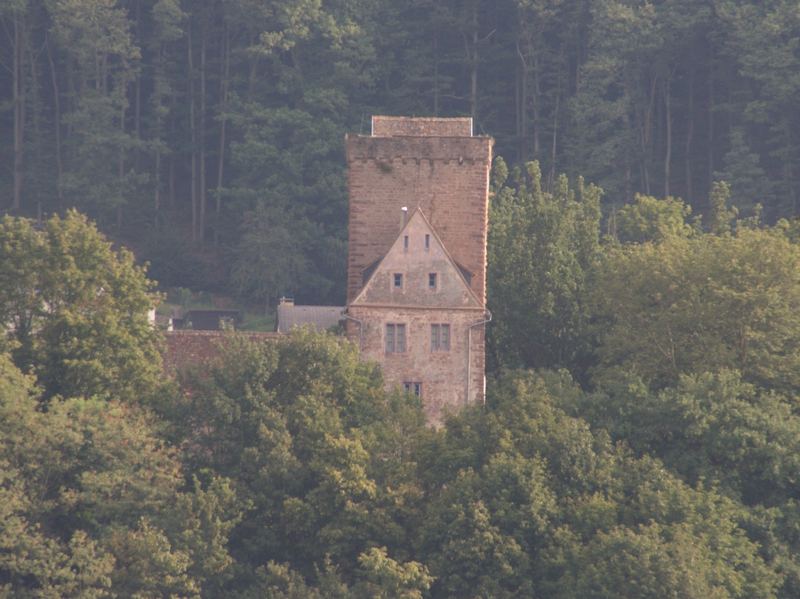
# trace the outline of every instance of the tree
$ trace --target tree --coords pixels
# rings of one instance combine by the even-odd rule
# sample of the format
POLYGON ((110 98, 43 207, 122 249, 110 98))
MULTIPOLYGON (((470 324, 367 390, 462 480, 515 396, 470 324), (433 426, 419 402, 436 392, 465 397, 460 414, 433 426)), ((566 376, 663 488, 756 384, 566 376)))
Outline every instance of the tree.
POLYGON ((689 236, 695 231, 686 221, 691 212, 691 208, 678 199, 668 197, 661 200, 653 197, 636 194, 633 204, 628 204, 622 207, 614 216, 616 223, 616 236, 622 243, 653 241, 659 241, 672 235, 689 236))
POLYGON ((729 368, 741 371, 745 380, 762 384, 769 388, 791 390, 798 384, 796 344, 800 330, 800 281, 797 273, 800 266, 800 249, 786 239, 781 231, 742 228, 734 235, 670 236, 661 242, 608 248, 598 268, 591 294, 598 339, 596 380, 611 380, 624 371, 635 373, 655 387, 674 384, 680 375, 729 368))
POLYGON ((545 192, 541 185, 541 174, 537 163, 529 163, 525 174, 517 172, 508 184, 503 176, 504 163, 497 161, 489 237, 489 305, 494 315, 490 342, 495 361, 506 366, 553 367, 580 367, 587 356, 586 307, 583 300, 588 272, 599 251, 600 189, 579 180, 575 188, 571 188, 565 176, 561 177, 552 193, 545 192))
POLYGON ((773 597, 782 579, 782 562, 764 559, 740 520, 745 510, 725 495, 702 485, 692 488, 648 455, 639 457, 612 441, 602 429, 593 430, 586 421, 568 415, 560 406, 569 406, 581 392, 564 376, 511 372, 497 378, 484 408, 468 409, 446 422, 446 429, 420 446, 420 473, 428 498, 418 552, 435 577, 433 595, 517 596, 538 594, 557 597, 625 597, 640 598, 665 596, 773 597))
POLYGON ((32 380, 13 366, 8 356, 0 353, 0 491, 4 526, 0 532, 0 581, 4 591, 18 597, 49 596, 169 595, 198 596, 201 591, 214 589, 214 577, 222 578, 231 561, 225 548, 228 533, 236 510, 221 481, 209 481, 208 488, 185 491, 180 465, 175 451, 167 447, 156 434, 152 414, 137 406, 111 401, 82 398, 51 402, 48 411, 41 411, 39 392, 32 380), (223 543, 216 538, 221 530, 223 543))
POLYGON ((152 291, 154 283, 146 278, 144 269, 135 265, 133 255, 126 250, 115 250, 87 219, 76 212, 69 212, 65 218, 54 216, 39 229, 30 221, 20 218, 5 217, 0 223, 0 322, 4 323, 17 365, 25 371, 34 373, 46 399, 59 395, 66 397, 95 396, 125 400, 142 400, 158 386, 160 375, 159 333, 148 323, 148 312, 156 305, 157 297, 152 291))
POLYGON ((745 140, 744 132, 739 128, 731 131, 730 138, 730 149, 723 158, 723 171, 714 174, 716 179, 729 183, 729 200, 738 211, 744 214, 752 214, 758 204, 774 205, 770 183, 759 163, 759 156, 752 152, 745 140))
MULTIPOLYGON (((228 592, 252 592, 266 584, 264 574, 273 579, 284 564, 313 587, 329 559, 348 584, 359 581, 409 590, 424 587, 427 576, 423 567, 406 562, 410 546, 408 524, 414 516, 419 493, 414 476, 412 457, 415 439, 426 434, 423 414, 417 398, 387 395, 376 366, 361 362, 356 348, 343 340, 305 331, 269 345, 234 339, 207 373, 188 374, 191 393, 164 409, 173 427, 174 439, 185 448, 185 459, 193 471, 217 473, 231 478, 236 495, 249 506, 231 534, 231 549, 244 571, 228 586, 228 592), (374 554, 373 547, 389 547, 393 558, 374 554), (276 564, 265 573, 258 568, 269 562, 276 564)), ((292 576, 287 571, 279 586, 288 594, 292 576)))
POLYGON ((115 214, 117 227, 121 227, 123 209, 143 179, 128 167, 128 154, 138 146, 138 140, 127 132, 128 88, 134 78, 141 52, 132 35, 126 11, 112 0, 57 0, 52 5, 53 31, 71 66, 70 75, 75 78, 69 84, 77 91, 72 108, 63 118, 72 133, 67 144, 70 149, 62 182, 68 204, 77 207, 106 222, 115 214))
POLYGON ((730 232, 732 223, 738 214, 738 210, 735 206, 730 208, 727 206, 730 198, 730 187, 725 181, 715 181, 712 185, 711 191, 709 195, 709 202, 708 229, 711 234, 722 234, 730 232))

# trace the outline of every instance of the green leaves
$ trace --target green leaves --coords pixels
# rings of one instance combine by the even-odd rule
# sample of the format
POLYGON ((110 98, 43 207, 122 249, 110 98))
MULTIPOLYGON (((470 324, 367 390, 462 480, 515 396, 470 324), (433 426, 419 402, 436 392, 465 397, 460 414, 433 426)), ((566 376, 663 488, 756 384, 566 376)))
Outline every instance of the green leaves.
MULTIPOLYGON (((566 177, 562 176, 551 193, 542 191, 541 174, 537 163, 528 163, 526 176, 516 171, 511 182, 494 191, 489 238, 489 305, 494 315, 491 331, 492 351, 497 362, 509 366, 550 367, 579 366, 586 353, 585 325, 587 316, 584 300, 588 272, 599 251, 600 190, 579 180, 575 188, 571 188, 566 177)), ((501 164, 495 174, 495 186, 502 185, 505 179, 505 165, 501 164)))
POLYGON ((796 342, 800 328, 800 281, 797 274, 800 266, 800 250, 778 231, 743 229, 734 236, 703 235, 691 238, 672 236, 659 243, 609 248, 599 266, 593 293, 593 311, 597 315, 598 351, 602 366, 596 376, 606 380, 615 375, 613 369, 618 367, 637 374, 656 386, 674 383, 680 374, 727 368, 739 369, 746 379, 779 389, 797 388, 796 342))
POLYGON ((151 291, 154 284, 146 279, 143 269, 135 265, 132 254, 126 250, 116 251, 87 219, 76 212, 71 212, 63 219, 54 216, 39 230, 30 221, 6 217, 0 225, 0 322, 8 323, 7 336, 14 344, 13 355, 18 366, 35 374, 48 399, 56 395, 66 397, 95 396, 128 400, 143 400, 159 386, 160 363, 159 336, 148 321, 147 312, 156 306, 157 296, 151 291))
POLYGON ((227 533, 236 521, 236 504, 225 482, 211 478, 207 488, 184 490, 182 468, 177 454, 156 435, 153 417, 139 406, 95 399, 52 400, 47 411, 39 411, 39 399, 31 381, 14 369, 6 355, 0 354, 0 500, 3 525, 0 535, 0 580, 14 596, 144 596, 161 595, 198 596, 201 589, 219 588, 232 562, 227 550, 227 533))
POLYGON ((659 241, 674 235, 687 237, 696 231, 685 221, 691 213, 691 208, 678 199, 669 197, 662 200, 653 197, 636 194, 633 204, 627 204, 611 217, 616 219, 616 235, 622 243, 653 241, 659 241))

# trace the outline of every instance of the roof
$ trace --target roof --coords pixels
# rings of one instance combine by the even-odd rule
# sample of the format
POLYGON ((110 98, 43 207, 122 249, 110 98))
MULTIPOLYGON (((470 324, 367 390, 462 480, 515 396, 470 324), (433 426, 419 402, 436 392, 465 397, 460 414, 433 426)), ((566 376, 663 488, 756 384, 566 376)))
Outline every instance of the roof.
POLYGON ((183 323, 185 324, 190 322, 193 330, 221 330, 221 321, 225 320, 229 320, 236 324, 240 324, 243 320, 241 310, 219 309, 197 309, 186 312, 183 317, 183 323))
POLYGON ((217 357, 223 348, 225 343, 235 338, 245 338, 253 342, 274 342, 284 336, 274 332, 244 332, 189 330, 165 332, 166 347, 163 360, 165 371, 169 374, 181 371, 189 367, 202 365, 217 357))
POLYGON ((470 286, 472 274, 454 260, 422 210, 418 207, 407 221, 389 250, 381 259, 367 267, 362 274, 364 280, 363 287, 350 305, 373 305, 377 304, 412 305, 419 307, 440 307, 444 306, 474 309, 483 307, 482 303, 470 286), (390 290, 387 277, 391 277, 396 272, 413 273, 416 278, 415 286, 395 292, 390 290), (421 257, 418 250, 409 250, 405 242, 406 238, 413 236, 429 235, 432 241, 421 257), (419 293, 420 281, 420 267, 425 280, 421 286, 427 289, 427 277, 430 272, 426 267, 435 269, 434 273, 439 274, 440 287, 436 286, 437 293, 419 293))
POLYGON ((291 303, 280 303, 277 308, 277 332, 288 333, 293 327, 309 325, 319 331, 324 331, 336 326, 344 319, 345 306, 313 306, 295 305, 291 303))

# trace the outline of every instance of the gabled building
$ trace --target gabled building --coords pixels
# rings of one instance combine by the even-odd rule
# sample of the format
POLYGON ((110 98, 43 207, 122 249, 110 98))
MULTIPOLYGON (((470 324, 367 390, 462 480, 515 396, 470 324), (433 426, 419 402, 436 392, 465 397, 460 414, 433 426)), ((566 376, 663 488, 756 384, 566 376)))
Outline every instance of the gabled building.
POLYGON ((484 399, 485 327, 490 318, 485 306, 486 250, 488 215, 488 194, 492 138, 472 135, 472 119, 373 117, 371 136, 347 136, 348 181, 350 198, 347 316, 347 336, 360 346, 363 357, 380 362, 388 385, 400 387, 420 396, 430 423, 440 423, 445 412, 484 399))

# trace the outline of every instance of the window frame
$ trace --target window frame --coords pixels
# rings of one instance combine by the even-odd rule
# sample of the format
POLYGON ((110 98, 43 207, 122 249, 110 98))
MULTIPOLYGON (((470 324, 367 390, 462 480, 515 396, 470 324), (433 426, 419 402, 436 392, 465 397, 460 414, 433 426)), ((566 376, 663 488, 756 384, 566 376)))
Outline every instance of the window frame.
POLYGON ((406 393, 414 395, 421 398, 423 393, 423 383, 420 381, 403 381, 403 388, 406 393))
POLYGON ((384 329, 384 349, 386 354, 406 353, 407 349, 406 323, 386 323, 384 329))
POLYGON ((444 353, 451 351, 451 327, 450 323, 431 323, 431 333, 430 342, 431 352, 444 353))

